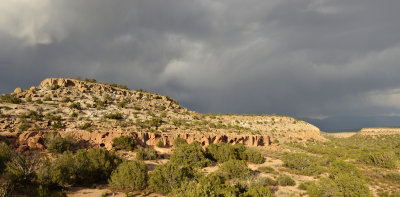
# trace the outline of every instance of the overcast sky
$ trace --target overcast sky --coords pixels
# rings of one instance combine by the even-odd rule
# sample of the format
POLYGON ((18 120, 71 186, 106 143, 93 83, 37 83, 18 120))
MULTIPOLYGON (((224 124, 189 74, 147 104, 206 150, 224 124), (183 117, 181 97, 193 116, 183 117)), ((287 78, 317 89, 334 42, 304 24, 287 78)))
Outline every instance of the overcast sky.
MULTIPOLYGON (((10 93, 17 87, 27 88, 32 85, 37 85, 46 77, 87 77, 106 82, 125 84, 134 89, 140 88, 168 95, 178 100, 187 108, 201 112, 276 114, 307 118, 325 118, 355 116, 400 116, 400 0, 394 0, 190 0, 88 0, 82 1, 60 0, 7 0, 0 3, 0 93, 10 93)), ((347 127, 363 127, 355 123, 347 127)))

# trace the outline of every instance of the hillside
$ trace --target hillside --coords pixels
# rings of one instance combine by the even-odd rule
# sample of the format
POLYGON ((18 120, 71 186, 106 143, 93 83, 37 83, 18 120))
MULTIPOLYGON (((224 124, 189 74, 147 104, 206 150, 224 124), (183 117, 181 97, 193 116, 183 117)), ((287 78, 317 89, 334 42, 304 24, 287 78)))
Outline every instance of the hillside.
POLYGON ((289 117, 273 115, 237 115, 203 114, 188 110, 169 97, 151 93, 141 90, 130 90, 123 85, 98 83, 94 80, 84 80, 57 78, 49 78, 41 82, 39 86, 23 90, 17 87, 13 93, 1 96, 0 108, 1 112, 0 119, 0 132, 4 135, 16 137, 21 149, 30 149, 43 148, 44 133, 51 131, 56 131, 62 136, 72 135, 87 142, 93 147, 104 146, 111 149, 111 140, 115 137, 122 135, 128 135, 133 136, 138 144, 147 145, 155 145, 161 141, 165 146, 169 146, 176 137, 180 137, 190 141, 199 141, 204 145, 221 142, 236 143, 241 143, 252 146, 267 146, 273 143, 284 142, 293 140, 304 141, 311 139, 323 139, 318 128, 306 122, 289 117))
POLYGON ((83 80, 56 78, 43 80, 38 86, 23 90, 17 87, 13 93, 1 95, 0 100, 0 196, 14 195, 45 196, 204 196, 211 194, 218 196, 307 196, 313 197, 326 196, 399 196, 400 137, 398 128, 366 128, 356 133, 323 133, 316 127, 307 122, 284 116, 266 115, 204 114, 189 110, 170 97, 148 92, 143 90, 130 90, 124 85, 100 83, 92 79, 83 80))

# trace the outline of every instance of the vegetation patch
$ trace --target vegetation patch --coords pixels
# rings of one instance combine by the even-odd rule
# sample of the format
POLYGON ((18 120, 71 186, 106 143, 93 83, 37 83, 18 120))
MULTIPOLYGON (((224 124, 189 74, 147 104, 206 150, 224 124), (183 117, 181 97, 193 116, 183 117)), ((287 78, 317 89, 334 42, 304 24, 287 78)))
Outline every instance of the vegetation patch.
POLYGON ((314 175, 319 174, 320 170, 321 169, 317 166, 315 158, 304 153, 287 153, 287 154, 283 156, 283 158, 284 166, 297 171, 302 174, 307 175, 314 175))
POLYGON ((77 143, 75 139, 71 136, 68 136, 64 138, 58 136, 54 133, 50 133, 46 135, 45 144, 46 147, 49 152, 54 153, 62 153, 65 151, 69 150, 73 150, 77 143))
POLYGON ((205 153, 203 150, 201 145, 197 142, 194 142, 190 144, 182 144, 176 148, 171 156, 171 162, 179 165, 197 167, 205 167, 211 164, 211 161, 207 158, 205 153))
POLYGON ((126 161, 122 163, 112 172, 109 182, 110 186, 113 187, 121 189, 127 189, 136 190, 145 189, 147 185, 148 180, 147 167, 145 163, 137 161, 126 161))
POLYGON ((134 142, 133 138, 130 136, 119 136, 121 137, 117 137, 112 140, 112 147, 117 150, 126 150, 131 151, 133 150, 135 145, 134 142))

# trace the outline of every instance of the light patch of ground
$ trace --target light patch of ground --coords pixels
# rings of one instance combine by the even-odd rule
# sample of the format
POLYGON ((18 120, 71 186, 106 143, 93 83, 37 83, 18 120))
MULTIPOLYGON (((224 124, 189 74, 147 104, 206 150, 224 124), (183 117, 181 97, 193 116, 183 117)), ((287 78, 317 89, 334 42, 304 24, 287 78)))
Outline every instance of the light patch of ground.
POLYGON ((105 196, 121 197, 125 197, 125 193, 119 192, 112 192, 111 190, 107 189, 92 188, 88 188, 74 187, 76 188, 72 188, 68 191, 67 196, 72 197, 102 197, 103 193, 107 191, 107 195, 105 196))
POLYGON ((150 171, 154 170, 154 169, 156 166, 168 163, 170 161, 167 159, 159 159, 155 160, 148 160, 144 161, 147 166, 148 170, 150 171))
POLYGON ((338 138, 347 138, 352 136, 356 134, 358 132, 341 132, 337 133, 327 133, 324 135, 333 137, 338 138))
MULTIPOLYGON (((74 187, 75 188, 71 188, 67 193, 67 196, 72 197, 102 197, 105 191, 108 194, 104 196, 109 197, 124 197, 126 196, 125 192, 120 192, 112 191, 109 189, 92 188, 88 188, 74 187)), ((143 195, 139 192, 131 192, 129 193, 133 195, 131 196, 140 197, 146 196, 151 197, 164 197, 164 195, 154 193, 146 195, 143 195)))

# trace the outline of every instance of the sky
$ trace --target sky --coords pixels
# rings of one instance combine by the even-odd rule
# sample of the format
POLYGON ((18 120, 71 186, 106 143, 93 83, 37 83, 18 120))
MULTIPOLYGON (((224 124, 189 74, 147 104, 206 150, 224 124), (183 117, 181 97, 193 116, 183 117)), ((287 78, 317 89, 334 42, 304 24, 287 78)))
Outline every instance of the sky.
POLYGON ((10 0, 0 3, 0 93, 11 93, 16 87, 27 88, 40 83, 43 79, 51 77, 94 78, 100 81, 127 85, 133 89, 144 89, 173 97, 190 110, 208 113, 271 114, 287 115, 306 120, 327 131, 353 130, 369 126, 400 126, 400 0, 394 0, 172 0, 89 0, 81 1, 59 0, 10 0))

